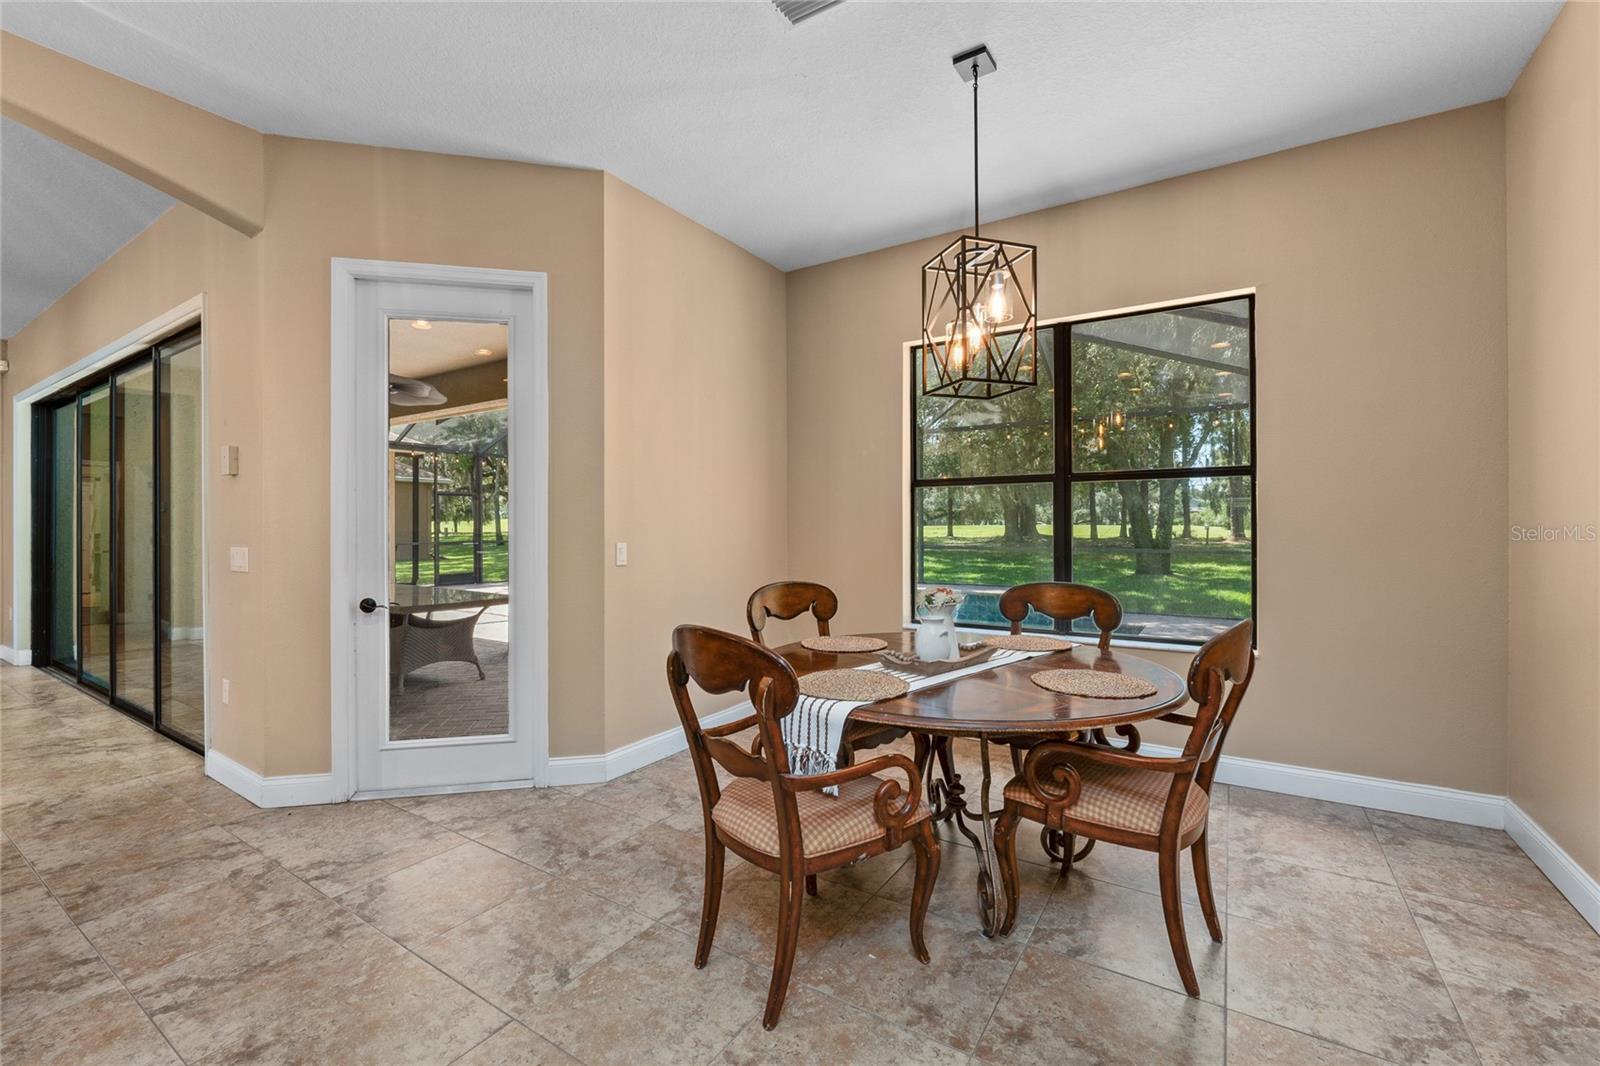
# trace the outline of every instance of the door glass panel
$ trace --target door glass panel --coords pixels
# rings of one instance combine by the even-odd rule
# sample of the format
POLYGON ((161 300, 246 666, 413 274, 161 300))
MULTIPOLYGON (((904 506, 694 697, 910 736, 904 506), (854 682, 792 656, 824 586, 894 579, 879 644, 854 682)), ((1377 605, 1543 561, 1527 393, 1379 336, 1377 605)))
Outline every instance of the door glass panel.
POLYGON ((180 345, 161 351, 159 467, 160 504, 158 528, 162 581, 158 603, 162 677, 161 710, 163 725, 197 743, 204 743, 204 692, 203 669, 204 634, 201 517, 201 349, 198 336, 180 345))
POLYGON ((75 404, 68 403, 54 409, 51 415, 50 523, 49 562, 50 581, 49 652, 52 661, 63 668, 75 670, 77 663, 76 597, 78 568, 76 515, 77 409, 75 404))
POLYGON ((389 623, 389 741, 408 741, 505 734, 509 727, 508 683, 509 553, 507 330, 503 324, 402 320, 389 322, 388 551, 394 562, 389 623))
POLYGON ((111 397, 109 383, 84 393, 80 399, 80 434, 79 495, 81 511, 79 612, 80 628, 79 646, 84 680, 102 687, 109 687, 111 666, 111 561, 112 521, 111 498, 111 397))
POLYGON ((113 637, 116 660, 116 695, 151 712, 156 706, 155 572, 155 376, 152 363, 145 363, 119 375, 114 381, 115 437, 117 588, 113 637))

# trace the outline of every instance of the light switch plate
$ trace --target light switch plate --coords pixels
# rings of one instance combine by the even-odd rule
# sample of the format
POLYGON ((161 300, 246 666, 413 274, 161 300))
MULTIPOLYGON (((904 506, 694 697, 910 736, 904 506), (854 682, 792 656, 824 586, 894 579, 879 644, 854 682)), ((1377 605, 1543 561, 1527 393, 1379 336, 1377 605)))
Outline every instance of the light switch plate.
POLYGON ((229 552, 230 570, 234 572, 249 572, 249 551, 247 547, 230 547, 229 552))
POLYGON ((625 542, 616 542, 615 547, 615 566, 622 567, 628 565, 628 544, 625 542))

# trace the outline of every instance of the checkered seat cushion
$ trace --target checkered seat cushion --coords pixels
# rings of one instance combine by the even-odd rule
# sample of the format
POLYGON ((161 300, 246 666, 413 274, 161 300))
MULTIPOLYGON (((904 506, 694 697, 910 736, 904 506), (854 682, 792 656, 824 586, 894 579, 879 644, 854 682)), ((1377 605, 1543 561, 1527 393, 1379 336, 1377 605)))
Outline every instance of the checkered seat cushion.
MULTIPOLYGON (((804 857, 811 857, 879 840, 887 832, 874 817, 873 800, 877 790, 888 778, 870 775, 841 783, 837 798, 812 789, 795 793, 800 822, 804 857)), ((763 854, 779 856, 779 828, 771 783, 753 778, 736 778, 726 783, 711 815, 721 833, 763 854)), ((913 822, 924 820, 928 814, 926 805, 919 803, 913 822)), ((898 782, 904 790, 904 779, 898 782)))
MULTIPOLYGON (((1143 769, 1112 766, 1096 762, 1078 761, 1073 764, 1081 776, 1082 787, 1078 800, 1065 811, 1070 819, 1151 835, 1158 834, 1165 802, 1174 778, 1169 774, 1143 769)), ((1188 790, 1180 823, 1180 835, 1186 836, 1206 822, 1210 797, 1196 785, 1188 790)), ((1005 799, 1036 808, 1044 807, 1041 799, 1031 791, 1021 777, 1012 779, 1003 792, 1005 799)))

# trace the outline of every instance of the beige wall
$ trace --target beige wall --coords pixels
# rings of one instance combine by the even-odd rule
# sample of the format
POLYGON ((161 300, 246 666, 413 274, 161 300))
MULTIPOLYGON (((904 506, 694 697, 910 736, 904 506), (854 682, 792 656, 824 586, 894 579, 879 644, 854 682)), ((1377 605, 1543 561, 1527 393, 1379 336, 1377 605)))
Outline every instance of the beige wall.
MULTIPOLYGON (((1506 101, 1509 377, 1510 523, 1524 527, 1600 526, 1600 6, 1572 3, 1562 11, 1506 101)), ((1592 875, 1600 877, 1600 617, 1600 544, 1580 539, 1510 541, 1510 588, 1509 795, 1592 875)))
MULTIPOLYGON (((590 683, 602 670, 602 477, 602 181, 597 173, 268 137, 266 167, 268 227, 249 240, 184 205, 175 207, 24 329, 7 346, 14 369, 4 377, 6 398, 198 293, 206 296, 211 441, 241 446, 240 477, 211 477, 209 499, 213 677, 232 680, 230 705, 212 699, 214 746, 249 767, 269 775, 325 772, 330 764, 328 625, 324 592, 328 579, 328 458, 329 260, 334 257, 372 258, 545 271, 549 277, 552 404, 551 467, 552 752, 557 755, 603 751, 602 697, 590 683), (230 573, 225 566, 229 544, 251 547, 251 573, 230 573)), ((10 554, 3 561, 5 603, 10 603, 10 554)), ((9 502, 11 470, 7 435, 4 491, 9 502)), ((3 642, 14 643, 8 620, 3 642)))
POLYGON ((742 632, 744 600, 757 586, 788 573, 785 403, 785 291, 782 273, 609 175, 605 180, 605 541, 629 543, 629 565, 607 567, 605 586, 605 746, 609 750, 677 725, 662 671, 671 628, 678 623, 697 622, 742 632))
MULTIPOLYGON (((1257 290, 1260 660, 1250 702, 1229 744, 1237 755, 1487 792, 1504 792, 1505 612, 1505 274, 1503 106, 1491 103, 1326 142, 986 226, 985 231, 1038 244, 1041 318, 1068 316, 1252 287, 1257 290)), ((940 237, 791 273, 788 280, 790 557, 793 570, 832 585, 841 595, 840 632, 899 625, 906 563, 904 458, 907 436, 901 344, 916 337, 920 264, 948 238, 940 237)))

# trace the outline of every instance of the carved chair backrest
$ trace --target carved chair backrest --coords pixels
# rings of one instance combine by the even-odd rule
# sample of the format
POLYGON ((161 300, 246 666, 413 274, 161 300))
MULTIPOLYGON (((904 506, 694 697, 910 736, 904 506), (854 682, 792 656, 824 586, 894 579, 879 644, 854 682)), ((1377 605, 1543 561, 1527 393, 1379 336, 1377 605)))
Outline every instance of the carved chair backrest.
POLYGON ((1189 788, 1194 784, 1209 793, 1225 738, 1249 686, 1255 662, 1252 621, 1244 620, 1208 640, 1192 660, 1187 682, 1188 693, 1196 708, 1182 755, 1197 760, 1193 774, 1177 774, 1169 793, 1163 825, 1177 824, 1189 788))
POLYGON ((1099 647, 1104 650, 1109 648, 1112 633, 1122 622, 1122 608, 1117 598, 1108 591, 1089 585, 1061 582, 1039 582, 1015 586, 1002 594, 999 605, 1001 614, 1010 622, 1010 631, 1014 634, 1022 633, 1022 623, 1032 609, 1057 621, 1069 622, 1091 615, 1100 632, 1099 647))
POLYGON ((838 601, 834 591, 818 583, 799 581, 779 581, 764 586, 753 592, 747 603, 747 619, 752 641, 764 645, 763 632, 768 619, 774 617, 784 620, 792 619, 809 611, 816 619, 818 635, 829 636, 829 621, 838 611, 838 601))
POLYGON ((686 736, 700 790, 708 838, 714 831, 710 814, 721 795, 715 766, 719 765, 733 775, 769 781, 773 787, 782 844, 799 843, 799 821, 794 794, 781 786, 780 777, 790 771, 779 722, 793 710, 798 698, 798 680, 786 660, 759 644, 735 635, 703 626, 680 625, 673 632, 673 649, 667 659, 667 680, 686 736), (690 680, 710 695, 747 690, 756 713, 758 735, 749 750, 728 738, 706 735, 688 690, 690 680))

